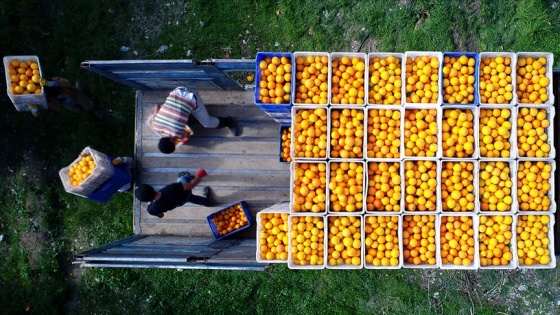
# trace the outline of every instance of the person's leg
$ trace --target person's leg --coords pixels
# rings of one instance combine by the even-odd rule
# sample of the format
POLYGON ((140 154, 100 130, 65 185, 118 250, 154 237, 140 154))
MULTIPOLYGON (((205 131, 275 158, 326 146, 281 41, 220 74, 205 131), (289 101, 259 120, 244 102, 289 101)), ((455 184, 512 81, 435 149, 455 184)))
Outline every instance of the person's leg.
POLYGON ((216 117, 210 116, 200 96, 194 91, 197 102, 197 108, 191 113, 197 120, 200 124, 206 128, 214 128, 219 129, 228 127, 234 136, 238 136, 238 129, 237 124, 233 118, 234 117, 216 117))
POLYGON ((187 199, 187 203, 188 202, 199 205, 206 206, 206 207, 210 206, 210 200, 206 197, 194 195, 191 191, 190 197, 187 199))

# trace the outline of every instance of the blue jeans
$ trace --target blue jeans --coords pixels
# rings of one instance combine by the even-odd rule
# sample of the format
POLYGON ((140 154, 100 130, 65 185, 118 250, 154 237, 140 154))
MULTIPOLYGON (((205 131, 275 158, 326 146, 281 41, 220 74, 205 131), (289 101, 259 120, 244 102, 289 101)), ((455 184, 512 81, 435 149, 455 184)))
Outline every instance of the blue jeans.
MULTIPOLYGON (((185 200, 183 204, 189 202, 191 203, 208 207, 209 205, 209 199, 203 196, 194 195, 191 190, 189 195, 188 196, 185 200)), ((189 178, 188 176, 182 176, 177 178, 177 183, 186 183, 191 181, 193 177, 189 178)))

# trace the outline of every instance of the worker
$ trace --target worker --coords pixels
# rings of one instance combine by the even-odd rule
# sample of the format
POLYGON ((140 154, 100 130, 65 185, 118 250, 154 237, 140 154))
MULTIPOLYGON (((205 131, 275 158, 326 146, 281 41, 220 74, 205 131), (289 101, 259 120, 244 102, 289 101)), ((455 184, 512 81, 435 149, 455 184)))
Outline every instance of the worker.
POLYGON ((136 198, 142 202, 148 202, 147 210, 149 214, 162 218, 164 217, 164 213, 182 205, 187 202, 208 207, 212 205, 210 197, 211 191, 211 187, 204 187, 202 192, 203 196, 197 196, 192 193, 192 189, 199 184, 202 178, 206 176, 207 172, 203 169, 199 169, 194 176, 186 171, 178 174, 177 182, 166 186, 157 192, 152 186, 146 184, 142 184, 137 187, 135 191, 136 198))
POLYGON ((73 86, 68 79, 57 77, 53 77, 51 80, 41 79, 41 85, 43 86, 49 107, 53 109, 58 110, 63 107, 72 111, 79 111, 84 110, 93 112, 98 119, 103 119, 103 114, 100 108, 90 97, 86 95, 86 89, 83 83, 77 81, 73 86))
POLYGON ((234 136, 239 136, 239 130, 233 117, 216 117, 210 116, 201 98, 197 92, 188 89, 184 87, 176 87, 169 95, 163 105, 155 105, 148 123, 151 128, 162 137, 159 142, 158 147, 161 152, 167 154, 174 152, 177 145, 184 144, 191 138, 192 132, 188 126, 187 123, 191 114, 198 120, 200 124, 206 128, 214 128, 219 129, 227 127, 231 131, 234 136))

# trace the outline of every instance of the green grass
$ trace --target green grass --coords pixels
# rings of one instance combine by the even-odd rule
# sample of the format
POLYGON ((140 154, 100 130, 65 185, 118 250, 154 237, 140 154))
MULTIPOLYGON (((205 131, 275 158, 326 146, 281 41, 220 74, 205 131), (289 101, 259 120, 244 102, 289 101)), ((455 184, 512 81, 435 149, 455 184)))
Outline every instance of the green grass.
POLYGON ((253 58, 258 51, 390 51, 401 52, 417 50, 450 51, 544 51, 560 54, 560 9, 552 7, 553 1, 439 1, 358 1, 338 0, 313 1, 263 0, 203 1, 145 1, 23 0, 0 2, 1 51, 6 55, 31 54, 40 56, 43 72, 48 76, 60 76, 85 82, 105 113, 103 122, 86 112, 50 111, 36 119, 25 113, 17 113, 5 94, 0 94, 0 103, 5 107, 0 119, 0 163, 2 219, 0 223, 0 297, 0 310, 7 314, 22 313, 28 305, 35 313, 94 313, 113 314, 164 313, 349 314, 499 314, 547 314, 558 313, 558 270, 496 271, 457 271, 405 269, 393 271, 366 270, 354 271, 294 271, 277 264, 264 272, 206 271, 202 270, 76 269, 71 265, 72 255, 132 235, 132 194, 118 194, 105 204, 99 204, 64 192, 57 173, 59 169, 71 162, 86 144, 115 155, 133 155, 134 119, 134 90, 79 68, 80 62, 88 60, 137 59, 160 59, 253 58), (158 47, 168 45, 167 52, 157 53, 158 47), (129 51, 121 51, 121 46, 131 47, 129 51))

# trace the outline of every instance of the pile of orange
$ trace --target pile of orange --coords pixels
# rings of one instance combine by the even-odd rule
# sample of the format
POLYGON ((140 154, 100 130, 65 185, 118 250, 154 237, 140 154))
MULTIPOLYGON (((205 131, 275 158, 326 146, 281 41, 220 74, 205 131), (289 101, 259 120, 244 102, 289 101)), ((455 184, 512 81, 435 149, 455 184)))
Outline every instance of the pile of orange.
POLYGON ((511 110, 506 108, 500 109, 496 108, 492 109, 482 108, 480 110, 479 127, 479 140, 480 156, 486 158, 510 158, 510 150, 511 146, 510 139, 512 127, 512 123, 510 122, 511 110))
POLYGON ((427 161, 418 160, 414 161, 405 161, 405 210, 410 211, 436 211, 437 195, 437 166, 436 161, 427 161))
POLYGON ((402 239, 403 243, 403 258, 406 263, 417 265, 423 264, 432 265, 436 265, 436 238, 435 215, 403 215, 403 235, 402 239))
POLYGON ((331 131, 330 158, 359 159, 363 158, 364 123, 364 109, 333 109, 331 112, 331 131))
POLYGON ((479 72, 479 84, 480 102, 483 104, 509 104, 513 98, 512 69, 511 60, 509 57, 497 56, 496 57, 482 58, 480 63, 479 72))
POLYGON ((401 76, 402 72, 401 65, 401 59, 394 56, 388 56, 384 58, 376 56, 369 59, 369 72, 370 78, 369 82, 368 101, 369 104, 400 105, 401 103, 402 94, 401 90, 402 84, 401 76))
POLYGON ((401 132, 400 128, 401 124, 401 113, 399 110, 385 109, 370 109, 368 113, 367 132, 367 158, 400 158, 401 132))
POLYGON ((527 266, 531 266, 535 264, 548 265, 551 260, 549 247, 550 243, 550 239, 548 237, 549 229, 553 227, 550 224, 550 216, 546 215, 519 215, 516 231, 517 239, 517 251, 519 259, 519 265, 527 266))
POLYGON ((361 216, 328 216, 328 223, 329 232, 328 237, 328 262, 329 266, 346 265, 360 266, 362 261, 361 254, 361 216))
POLYGON ((447 56, 444 57, 444 65, 442 69, 443 75, 443 99, 444 103, 455 104, 465 104, 474 103, 475 95, 475 70, 476 60, 474 58, 463 55, 458 58, 447 56))
POLYGON ((325 234, 324 227, 324 217, 320 216, 291 216, 291 229, 290 234, 291 240, 291 244, 289 249, 292 262, 296 265, 324 265, 324 238, 325 234))
POLYGON ((72 165, 69 169, 68 174, 69 179, 72 186, 77 186, 90 176, 93 172, 96 166, 96 164, 92 156, 88 155, 83 157, 77 162, 72 165))
POLYGON ((438 133, 437 110, 432 108, 432 109, 405 109, 404 126, 404 139, 405 151, 404 153, 405 157, 435 157, 438 150, 438 145, 437 141, 438 133))
POLYGON ((293 191, 292 210, 296 212, 326 212, 326 163, 318 163, 294 163, 293 166, 293 191))
POLYGON ((475 207, 474 182, 474 162, 443 162, 441 176, 441 191, 442 207, 443 211, 453 211, 457 212, 474 211, 475 207))
POLYGON ((398 226, 399 218, 398 216, 366 216, 365 219, 365 263, 376 267, 381 266, 385 267, 388 266, 398 266, 400 262, 399 259, 400 255, 399 244, 398 226))
POLYGON ((513 220, 512 216, 506 215, 496 215, 492 216, 480 216, 479 229, 479 237, 480 243, 479 247, 480 259, 480 263, 481 267, 492 266, 504 266, 509 264, 513 258, 512 250, 510 246, 512 238, 512 224, 513 220))
POLYGON ((551 146, 548 142, 548 138, 547 129, 550 125, 547 110, 543 108, 535 108, 521 107, 518 109, 517 124, 517 144, 519 157, 528 157, 545 158, 549 156, 551 150, 551 146))
POLYGON ((279 260, 286 261, 288 258, 288 213, 262 213, 260 216, 260 225, 261 229, 258 231, 259 235, 260 253, 260 259, 267 260, 279 260))
POLYGON ((442 264, 444 265, 449 264, 466 266, 470 266, 474 262, 475 249, 474 228, 473 217, 469 216, 441 216, 440 234, 441 254, 442 264))
POLYGON ((290 103, 291 84, 292 76, 292 68, 291 59, 287 57, 281 57, 275 56, 273 57, 267 57, 259 62, 259 66, 260 72, 259 89, 259 94, 258 99, 263 103, 286 104, 290 103))
POLYGON ((536 58, 528 57, 521 57, 517 60, 516 71, 517 95, 520 103, 537 104, 541 104, 548 101, 549 97, 547 93, 547 87, 551 84, 550 79, 546 76, 547 60, 545 57, 536 58))
POLYGON ((474 116, 472 110, 450 109, 444 109, 443 114, 444 118, 442 124, 442 142, 443 156, 453 158, 468 158, 473 156, 475 150, 474 125, 474 116))
POLYGON ((295 117, 293 117, 294 130, 293 149, 294 157, 303 158, 327 158, 327 112, 326 108, 317 108, 315 109, 300 109, 296 111, 295 117))
POLYGON ((39 66, 36 60, 23 60, 13 59, 8 65, 8 73, 10 80, 10 87, 9 92, 13 95, 42 94, 42 89, 40 83, 40 79, 41 81, 39 66))
POLYGON ((551 188, 550 179, 552 175, 552 165, 541 161, 519 161, 519 168, 517 171, 517 194, 520 211, 546 211, 550 210, 551 201, 548 195, 551 188))
POLYGON ((407 57, 406 64, 406 102, 411 103, 437 103, 439 95, 439 69, 440 63, 437 57, 422 56, 418 56, 413 59, 411 57, 407 57))
POLYGON ((512 195, 512 187, 513 183, 511 179, 511 170, 508 162, 490 162, 480 161, 479 178, 479 188, 480 210, 483 211, 510 211, 513 202, 512 195))
POLYGON ((291 145, 291 127, 281 128, 281 145, 280 160, 284 162, 291 162, 292 160, 290 151, 291 145))
POLYGON ((364 83, 365 77, 365 60, 361 58, 342 56, 341 58, 333 59, 332 62, 332 76, 331 80, 332 84, 331 93, 331 103, 335 104, 365 105, 365 87, 364 83))
POLYGON ((296 56, 296 82, 295 91, 296 89, 294 103, 299 104, 313 104, 328 105, 328 86, 329 56, 309 56, 296 56))
POLYGON ((392 211, 397 212, 401 210, 401 206, 400 202, 402 193, 400 170, 400 162, 368 162, 367 174, 368 188, 366 203, 366 207, 367 211, 392 211))
POLYGON ((330 203, 329 210, 336 212, 351 212, 362 211, 363 207, 363 164, 360 162, 345 162, 330 162, 330 169, 329 194, 330 203))
POLYGON ((212 221, 215 225, 219 234, 221 235, 225 235, 234 231, 248 224, 248 220, 244 213, 243 208, 241 204, 235 204, 217 213, 212 216, 212 221))

